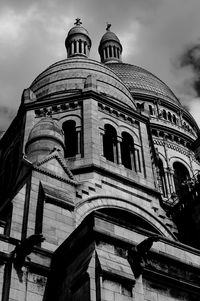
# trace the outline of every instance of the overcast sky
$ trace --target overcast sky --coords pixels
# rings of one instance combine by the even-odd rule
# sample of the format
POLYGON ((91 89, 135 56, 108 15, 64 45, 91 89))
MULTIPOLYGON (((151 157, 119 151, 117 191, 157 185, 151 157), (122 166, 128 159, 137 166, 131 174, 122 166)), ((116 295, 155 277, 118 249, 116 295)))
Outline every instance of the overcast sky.
POLYGON ((92 47, 90 57, 99 61, 99 56, 97 51, 99 42, 105 31, 107 21, 112 24, 111 30, 117 34, 123 46, 123 61, 144 67, 162 79, 175 93, 189 109, 200 126, 200 5, 200 0, 67 0, 0 0, 0 129, 6 129, 15 114, 20 102, 23 89, 28 87, 37 75, 51 64, 66 57, 66 51, 64 45, 64 41, 68 31, 73 25, 77 17, 81 18, 84 27, 89 31, 92 42, 92 47))

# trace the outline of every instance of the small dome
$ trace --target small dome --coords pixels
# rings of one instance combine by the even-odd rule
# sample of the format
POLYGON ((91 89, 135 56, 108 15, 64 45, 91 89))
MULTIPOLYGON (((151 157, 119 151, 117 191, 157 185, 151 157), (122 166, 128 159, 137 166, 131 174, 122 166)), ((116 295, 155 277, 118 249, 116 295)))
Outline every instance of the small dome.
POLYGON ((64 155, 64 135, 60 126, 49 116, 40 119, 40 121, 34 125, 29 135, 25 150, 27 156, 29 160, 33 162, 43 158, 43 157, 47 155, 55 148, 59 149, 64 155))
POLYGON ((111 24, 107 24, 106 32, 101 39, 98 50, 100 55, 101 61, 102 63, 106 63, 121 62, 122 46, 119 39, 118 38, 115 33, 111 32, 110 30, 111 24))
POLYGON ((65 41, 65 45, 67 50, 67 57, 79 56, 83 56, 88 57, 91 46, 91 39, 90 39, 88 31, 81 25, 82 23, 79 18, 77 18, 75 23, 74 24, 75 26, 70 29, 67 36, 65 41))
POLYGON ((105 42, 110 41, 115 41, 119 43, 121 45, 119 38, 118 38, 114 32, 108 30, 102 37, 100 41, 100 45, 105 42))
POLYGON ((77 26, 77 25, 73 27, 69 30, 67 38, 68 36, 68 39, 71 35, 78 34, 83 34, 87 36, 89 36, 89 34, 87 30, 83 27, 80 25, 77 26))

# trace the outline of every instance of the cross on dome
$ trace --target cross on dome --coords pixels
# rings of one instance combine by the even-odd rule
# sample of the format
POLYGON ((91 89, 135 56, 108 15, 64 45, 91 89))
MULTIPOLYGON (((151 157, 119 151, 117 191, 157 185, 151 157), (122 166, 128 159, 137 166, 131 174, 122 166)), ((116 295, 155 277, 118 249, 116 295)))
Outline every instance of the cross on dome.
POLYGON ((73 24, 76 25, 77 25, 77 26, 82 24, 81 19, 79 18, 74 19, 77 21, 73 24))
POLYGON ((110 31, 111 24, 107 22, 107 25, 106 30, 109 31, 110 31))

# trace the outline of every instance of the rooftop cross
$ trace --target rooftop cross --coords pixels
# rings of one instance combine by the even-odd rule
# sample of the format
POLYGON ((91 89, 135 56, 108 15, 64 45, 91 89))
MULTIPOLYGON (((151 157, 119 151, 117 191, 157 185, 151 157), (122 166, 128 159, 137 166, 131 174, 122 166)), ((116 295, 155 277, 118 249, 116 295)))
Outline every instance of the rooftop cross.
POLYGON ((110 31, 111 24, 107 22, 107 25, 106 30, 109 31, 110 31))
POLYGON ((75 21, 74 25, 81 25, 82 23, 80 18, 76 18, 76 23, 75 21))

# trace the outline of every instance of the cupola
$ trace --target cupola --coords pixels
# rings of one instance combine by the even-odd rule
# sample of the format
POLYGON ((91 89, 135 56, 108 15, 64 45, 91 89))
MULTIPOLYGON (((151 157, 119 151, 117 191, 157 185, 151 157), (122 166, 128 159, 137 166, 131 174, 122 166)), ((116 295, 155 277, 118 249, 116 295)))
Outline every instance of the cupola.
POLYGON ((77 56, 89 57, 89 53, 91 46, 91 39, 90 39, 88 31, 83 27, 80 18, 77 18, 75 23, 74 24, 75 26, 70 29, 66 38, 65 43, 66 48, 67 52, 67 56, 68 58, 72 57, 77 56))
POLYGON ((48 116, 41 118, 39 122, 35 124, 30 133, 26 144, 25 151, 27 157, 29 161, 34 162, 41 160, 51 153, 54 149, 55 149, 59 150, 62 154, 64 157, 64 135, 62 130, 55 120, 54 121, 52 117, 48 116))
POLYGON ((98 50, 100 55, 101 61, 103 63, 112 63, 121 62, 122 46, 120 42, 120 41, 116 35, 116 34, 111 31, 110 30, 111 24, 107 24, 106 32, 101 39, 98 50))

